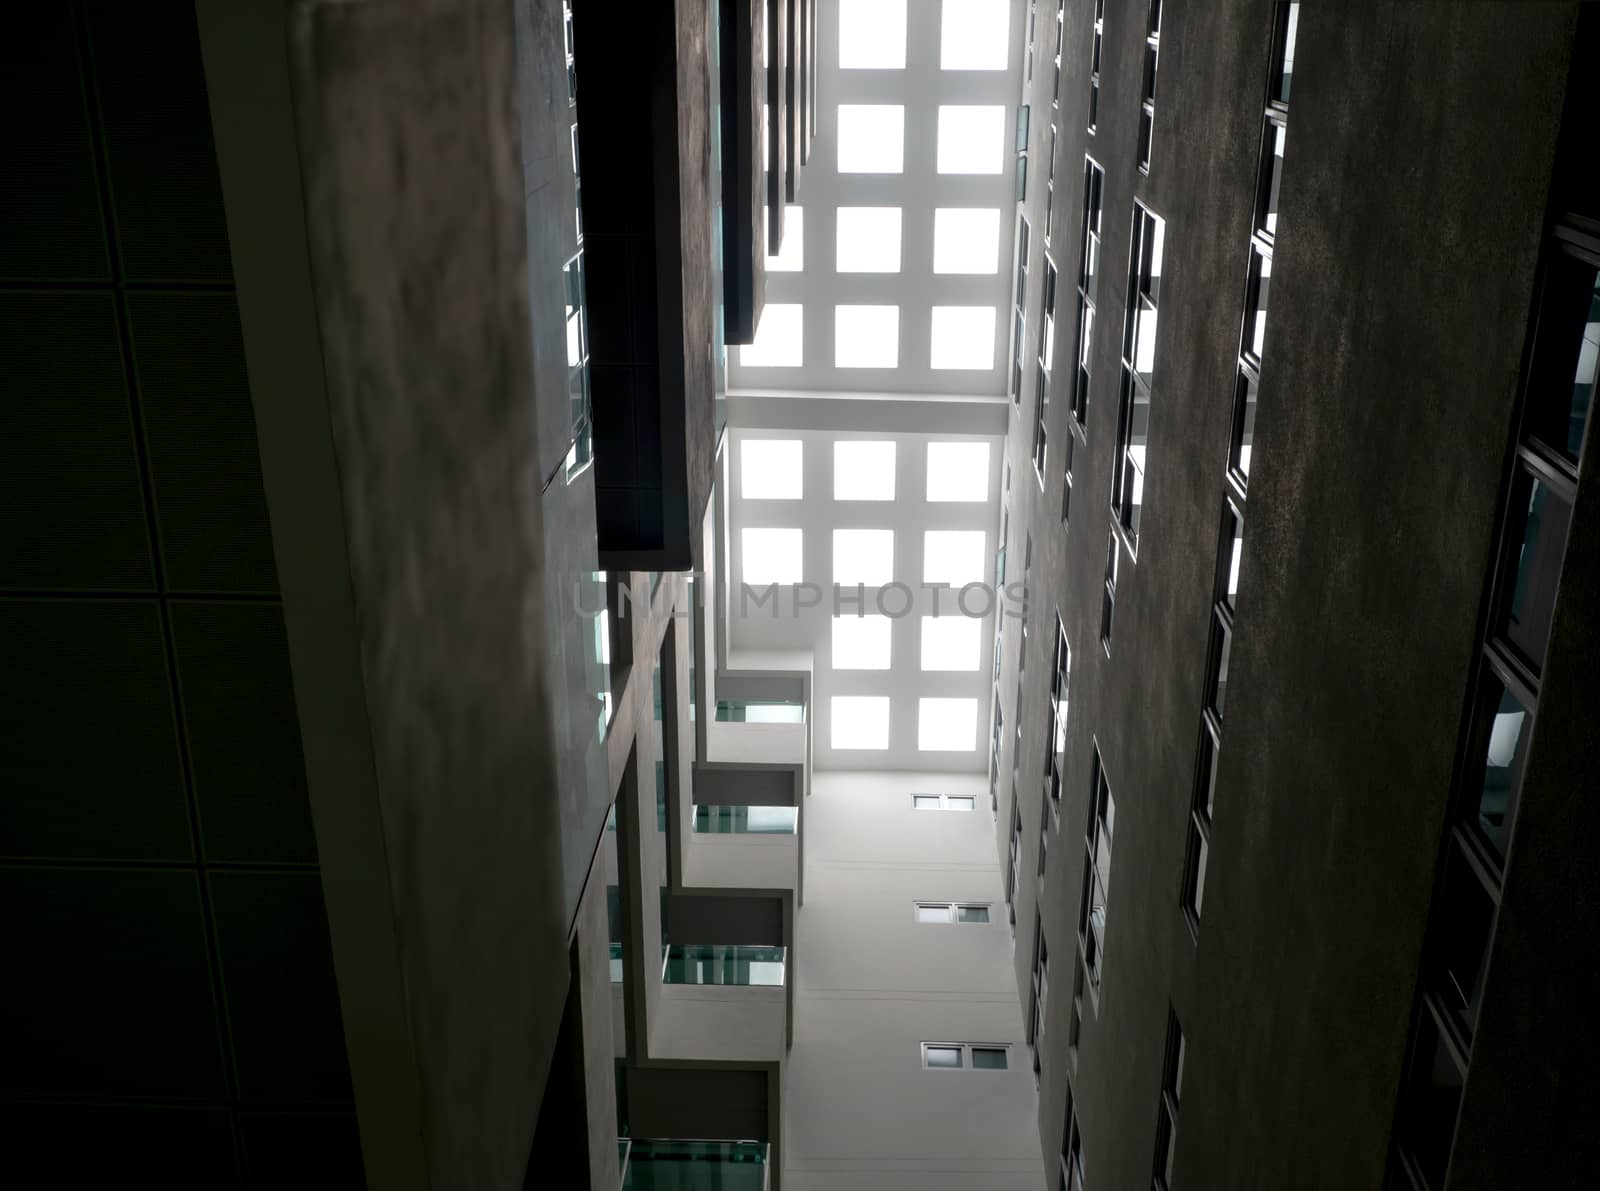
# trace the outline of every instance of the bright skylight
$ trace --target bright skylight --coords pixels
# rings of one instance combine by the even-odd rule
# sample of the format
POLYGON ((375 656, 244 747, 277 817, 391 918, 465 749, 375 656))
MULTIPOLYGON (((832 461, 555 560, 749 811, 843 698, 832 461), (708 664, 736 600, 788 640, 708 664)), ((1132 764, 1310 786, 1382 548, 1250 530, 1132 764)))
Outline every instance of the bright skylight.
POLYGON ((833 583, 845 586, 863 584, 869 587, 883 586, 893 581, 894 532, 886 529, 834 529, 833 534, 833 583))
POLYGON ((934 369, 992 370, 994 364, 995 308, 991 306, 933 306, 931 316, 930 366, 934 369))
POLYGON ((932 502, 982 502, 988 499, 988 474, 989 444, 982 442, 948 442, 936 441, 928 443, 926 499, 932 502))
POLYGON ((802 467, 803 452, 800 440, 746 439, 740 443, 740 472, 741 494, 746 499, 797 500, 803 496, 802 467))
POLYGON ((888 670, 891 664, 891 637, 892 621, 886 615, 871 614, 860 616, 849 615, 833 617, 831 662, 834 669, 868 670, 888 670))
POLYGON ((906 0, 839 0, 840 42, 839 65, 841 69, 901 69, 905 68, 907 31, 906 0))
MULTIPOLYGON (((938 109, 937 154, 937 172, 941 174, 999 174, 1003 171, 1006 145, 1005 107, 1000 105, 967 106, 942 104, 938 109)), ((843 141, 841 132, 841 172, 843 172, 843 141)))
POLYGON ((984 581, 987 570, 985 554, 986 534, 980 530, 929 530, 924 532, 924 551, 923 582, 928 583, 946 583, 957 590, 969 583, 984 581))
POLYGON ((830 745, 835 749, 887 749, 889 740, 889 698, 885 696, 832 696, 830 706, 830 745))
POLYGON ((836 272, 898 273, 901 266, 901 209, 897 207, 839 207, 836 213, 836 272))
POLYGON ((890 305, 842 305, 835 308, 835 366, 841 368, 895 368, 898 363, 898 307, 890 305))
POLYGON ((895 475, 896 447, 894 441, 837 441, 834 445, 834 499, 842 500, 892 501, 895 496, 895 475))
POLYGON ((741 529, 741 549, 742 557, 741 576, 744 583, 759 586, 799 583, 802 577, 802 531, 797 528, 748 528, 741 529))
POLYGON ((799 367, 802 363, 802 305, 769 303, 765 303, 753 344, 740 346, 740 364, 749 367, 799 367))
POLYGON ((992 208, 936 208, 934 214, 934 273, 991 274, 997 272, 1000 238, 1000 210, 992 208))
POLYGON ((1004 70, 1007 65, 1009 0, 942 0, 941 68, 947 70, 1004 70))
MULTIPOLYGON (((904 134, 904 109, 902 105, 839 105, 837 112, 838 173, 901 173, 903 168, 904 134)), ((941 172, 1000 172, 998 168, 988 171, 959 170, 946 171, 941 167, 941 172)), ((994 110, 1003 118, 1004 109, 997 106, 994 110)))
POLYGON ((765 269, 770 272, 801 271, 803 267, 804 225, 803 208, 797 205, 789 205, 784 213, 783 239, 780 253, 776 256, 767 256, 765 269))
POLYGON ((977 671, 981 662, 980 631, 983 621, 978 618, 955 614, 944 614, 939 617, 921 617, 921 669, 943 671, 977 671))
POLYGON ((973 698, 936 698, 924 697, 919 699, 918 716, 918 749, 924 751, 971 751, 975 746, 977 714, 977 700, 973 698))

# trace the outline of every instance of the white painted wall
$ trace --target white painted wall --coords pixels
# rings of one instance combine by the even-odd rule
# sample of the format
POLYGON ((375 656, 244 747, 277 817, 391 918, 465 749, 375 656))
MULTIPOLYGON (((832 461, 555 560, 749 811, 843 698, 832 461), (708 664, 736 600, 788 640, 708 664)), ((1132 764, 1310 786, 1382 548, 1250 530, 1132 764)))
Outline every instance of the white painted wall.
POLYGON ((1010 963, 1010 946, 984 778, 975 774, 819 772, 807 801, 809 894, 798 915, 795 1035, 785 1077, 785 1187, 794 1191, 1036 1191, 1043 1186, 1034 1088, 1010 963), (1011 1044, 1009 1071, 926 1071, 920 1065, 923 1040, 1011 1044), (918 925, 912 912, 915 900, 966 900, 992 903, 988 926, 918 925), (911 791, 969 793, 979 800, 974 813, 912 811, 911 791))

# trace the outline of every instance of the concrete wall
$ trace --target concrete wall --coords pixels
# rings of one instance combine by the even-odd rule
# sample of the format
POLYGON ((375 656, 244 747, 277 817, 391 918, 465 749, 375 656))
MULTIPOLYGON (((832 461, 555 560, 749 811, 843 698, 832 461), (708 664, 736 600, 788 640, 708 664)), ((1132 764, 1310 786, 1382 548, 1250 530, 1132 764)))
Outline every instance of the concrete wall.
POLYGON ((1042 1178, 1033 1126, 1034 1094, 1015 996, 1007 968, 1009 936, 1000 914, 988 926, 917 925, 912 910, 916 899, 1002 902, 987 813, 912 811, 910 791, 982 793, 978 778, 947 775, 818 773, 808 804, 810 895, 797 917, 797 950, 804 960, 796 987, 795 1036, 786 1074, 787 1138, 783 1169, 792 1189, 960 1191, 1038 1191, 1042 1178), (920 1066, 923 1040, 1011 1044, 1008 1071, 927 1071, 920 1066))
MULTIPOLYGON (((1039 1144, 1049 1161, 1060 1147, 1068 1077, 1072 1080, 1090 1185, 1132 1186, 1149 1181, 1169 1004, 1188 1036, 1175 1181, 1194 1186, 1373 1186, 1380 1185, 1504 461, 1572 24, 1572 5, 1302 5, 1267 337, 1203 921, 1193 942, 1179 906, 1273 7, 1259 3, 1164 6, 1151 174, 1134 169, 1145 26, 1108 4, 1097 134, 1086 135, 1090 6, 1068 5, 1057 161, 1057 235, 1048 251, 1062 275, 1049 455, 1042 486, 1029 459, 1033 410, 1025 398, 1008 440, 1012 567, 1033 536, 1029 652, 1017 709, 1018 630, 1006 625, 1000 824, 1009 824, 1013 762, 1023 814, 1018 938, 1040 917, 1050 949, 1052 997, 1040 1099, 1039 1144), (1123 556, 1110 657, 1098 645, 1131 207, 1136 194, 1168 222, 1139 561, 1123 556), (1076 1066, 1067 1057, 1062 992, 1070 993, 1095 741, 1118 807, 1103 984, 1097 1012, 1088 1001, 1076 1066), (1071 523, 1060 522, 1084 150, 1105 168, 1102 264, 1087 433, 1074 450, 1071 523), (1074 652, 1067 772, 1060 824, 1050 821, 1042 901, 1036 893, 1049 670, 1057 606, 1074 652)), ((1048 143, 1049 37, 1043 29, 1034 86, 1033 149, 1048 143)), ((1032 285, 1042 273, 1043 161, 1035 157, 1027 212, 1033 227, 1032 285)), ((1030 955, 1019 946, 1013 964, 1018 998, 1026 1004, 1030 955)))

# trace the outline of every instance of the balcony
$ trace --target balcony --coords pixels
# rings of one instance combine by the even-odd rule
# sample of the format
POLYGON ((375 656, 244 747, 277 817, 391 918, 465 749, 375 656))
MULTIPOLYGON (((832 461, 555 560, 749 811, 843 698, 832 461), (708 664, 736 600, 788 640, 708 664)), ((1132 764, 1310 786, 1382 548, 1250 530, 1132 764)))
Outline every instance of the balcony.
POLYGON ((694 807, 693 831, 698 834, 795 835, 798 829, 799 808, 794 806, 702 805, 694 807))
POLYGON ((661 1140, 633 1139, 621 1183, 622 1191, 764 1191, 768 1185, 769 1143, 754 1141, 661 1140))
POLYGON ((785 984, 786 948, 782 946, 679 944, 664 947, 662 983, 671 985, 780 988, 785 984))

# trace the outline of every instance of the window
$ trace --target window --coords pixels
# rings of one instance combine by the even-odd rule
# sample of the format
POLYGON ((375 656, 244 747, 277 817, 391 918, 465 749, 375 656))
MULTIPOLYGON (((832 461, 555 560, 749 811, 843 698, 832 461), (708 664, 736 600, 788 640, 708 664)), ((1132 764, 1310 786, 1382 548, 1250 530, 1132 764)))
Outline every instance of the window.
POLYGON ((797 528, 764 528, 746 527, 741 530, 741 575, 743 583, 756 586, 799 583, 801 579, 802 531, 797 528))
POLYGON ((1100 635, 1103 646, 1109 656, 1112 635, 1115 594, 1119 561, 1117 541, 1114 531, 1109 538, 1102 607, 1102 614, 1100 635))
POLYGON ((1063 1191, 1084 1191, 1085 1183, 1081 1133, 1076 1119, 1073 1092, 1069 1083, 1063 1131, 1059 1188, 1063 1191))
POLYGON ((1008 1070, 1009 1047, 1001 1044, 984 1044, 945 1042, 934 1043, 924 1042, 921 1047, 923 1068, 931 1070, 1008 1070))
POLYGON ((926 499, 931 502, 986 502, 989 496, 987 481, 990 451, 988 443, 933 441, 926 446, 926 499))
MULTIPOLYGON (((1006 145, 1005 107, 1001 105, 940 105, 937 114, 936 168, 939 174, 999 174, 1003 171, 1006 145)), ((899 172, 897 156, 894 172, 899 172)))
POLYGON ((1600 262, 1574 244, 1564 243, 1550 254, 1541 285, 1541 319, 1535 333, 1538 370, 1532 377, 1531 391, 1540 397, 1528 403, 1526 433, 1556 454, 1564 463, 1578 464, 1600 369, 1600 262))
POLYGON ((900 174, 903 169, 904 135, 904 109, 902 105, 864 105, 840 104, 837 110, 837 171, 842 174, 855 173, 877 173, 900 174))
POLYGON ((834 529, 833 534, 833 583, 843 586, 865 585, 869 587, 879 587, 894 581, 894 531, 885 529, 834 529))
POLYGON ((1105 0, 1092 0, 1093 8, 1093 19, 1091 35, 1091 57, 1089 69, 1090 90, 1087 123, 1087 131, 1091 136, 1096 132, 1102 50, 1103 41, 1105 0))
POLYGON ((983 581, 986 568, 986 533, 980 530, 929 530, 924 532, 923 582, 930 584, 943 583, 955 588, 983 581))
POLYGON ((892 623, 889 617, 879 614, 835 616, 832 620, 831 663, 834 669, 861 670, 888 670, 891 665, 891 651, 892 623))
POLYGON ((841 69, 904 69, 906 60, 907 23, 906 0, 839 0, 840 37, 839 65, 841 69))
POLYGON ((1029 1026, 1028 1038, 1035 1055, 1036 1065, 1045 1029, 1045 1020, 1048 992, 1048 951, 1041 920, 1036 911, 1031 979, 1029 1026))
POLYGON ((1090 386, 1093 329, 1096 312, 1102 212, 1103 171, 1092 159, 1086 156, 1083 198, 1083 223, 1081 235, 1078 292, 1077 340, 1075 353, 1076 369, 1073 384, 1072 413, 1079 426, 1085 425, 1090 386))
POLYGON ((943 0, 942 8, 940 65, 942 70, 1005 70, 1008 61, 1009 0, 943 0))
POLYGON ((779 254, 767 256, 765 267, 768 272, 803 271, 804 237, 803 209, 797 205, 788 205, 784 214, 782 246, 779 254))
POLYGON ((895 495, 896 444, 892 441, 839 441, 834 444, 834 500, 892 501, 895 495))
POLYGON ((1138 150, 1138 167, 1142 173, 1148 173, 1151 158, 1157 69, 1158 65, 1162 0, 1148 0, 1146 43, 1142 79, 1141 109, 1138 150))
POLYGON ((920 924, 947 924, 980 925, 990 923, 988 903, 950 903, 916 902, 915 907, 915 921, 920 924))
POLYGON ((1097 992, 1101 982, 1105 941, 1105 931, 1115 817, 1115 807, 1097 745, 1094 749, 1090 814, 1086 835, 1086 856, 1079 924, 1079 944, 1091 989, 1097 992))
POLYGON ((1147 442, 1150 422, 1151 386, 1155 359, 1157 314, 1163 254, 1164 222, 1136 200, 1134 210, 1124 334, 1121 387, 1112 504, 1118 522, 1127 536, 1130 553, 1136 554, 1142 514, 1147 442))
POLYGON ((1185 1055, 1184 1037, 1176 1015, 1169 1006, 1166 1047, 1158 1116, 1153 1181, 1155 1191, 1167 1191, 1172 1185, 1172 1169, 1176 1145, 1176 1133, 1185 1055))
POLYGON ((913 793, 912 798, 913 810, 942 810, 968 812, 975 810, 976 798, 971 795, 946 795, 922 793, 913 793))
POLYGON ((1016 883, 1016 875, 1020 859, 1020 845, 1022 830, 1021 810, 1014 787, 1011 800, 1012 810, 1012 820, 1008 853, 1006 888, 1006 898, 1009 910, 1009 918, 1013 929, 1015 924, 1014 902, 1016 883))
POLYGON ((740 476, 741 494, 745 500, 771 499, 778 500, 799 500, 802 496, 802 444, 799 440, 745 439, 740 444, 740 476))
POLYGON ((1000 210, 992 208, 941 208, 934 210, 933 271, 937 274, 994 274, 998 269, 998 254, 1000 235, 1000 210))
POLYGON ((830 743, 832 748, 842 750, 879 750, 888 748, 889 732, 889 700, 887 696, 835 696, 830 699, 830 743))
POLYGON ((991 370, 994 366, 995 307, 989 306, 933 306, 931 312, 930 366, 934 370, 991 370))
POLYGON ((899 273, 901 265, 902 210, 898 206, 864 207, 839 207, 836 212, 836 271, 842 273, 899 273))
POLYGON ((840 368, 895 368, 898 362, 898 325, 899 307, 891 305, 840 305, 835 307, 835 367, 840 368))
POLYGON ((1036 362, 1037 388, 1034 434, 1032 450, 1034 467, 1042 488, 1044 484, 1052 376, 1057 270, 1047 254, 1045 258, 1044 280, 1041 290, 1040 335, 1036 362))
POLYGON ((938 617, 924 616, 920 620, 921 636, 920 668, 925 671, 977 671, 980 667, 982 656, 980 632, 983 622, 977 618, 958 615, 943 615, 938 617))
POLYGON ((1057 632, 1049 698, 1044 778, 1047 803, 1055 815, 1059 815, 1064 772, 1066 765, 1066 750, 1071 662, 1071 650, 1058 609, 1056 616, 1057 632))
POLYGON ((922 751, 971 751, 976 747, 977 703, 976 698, 923 697, 918 699, 918 748, 922 751))
POLYGON ((764 306, 753 343, 740 347, 740 365, 746 367, 799 367, 803 363, 802 340, 803 317, 801 304, 768 303, 764 306))
POLYGON ((1027 277, 1030 229, 1026 217, 1019 217, 1017 237, 1017 261, 1014 288, 1011 398, 1014 404, 1020 404, 1022 383, 1022 371, 1024 354, 1025 318, 1023 307, 1027 277))

